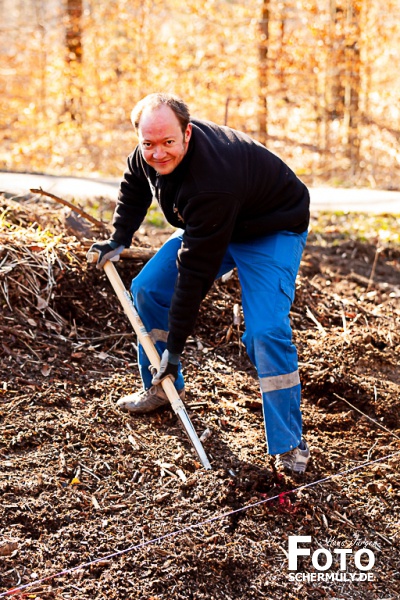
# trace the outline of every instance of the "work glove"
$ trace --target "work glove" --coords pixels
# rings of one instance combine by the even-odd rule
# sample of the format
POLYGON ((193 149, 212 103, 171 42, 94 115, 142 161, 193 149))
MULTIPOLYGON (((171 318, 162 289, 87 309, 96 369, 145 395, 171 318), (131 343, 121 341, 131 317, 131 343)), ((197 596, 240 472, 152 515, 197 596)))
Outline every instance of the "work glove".
POLYGON ((124 245, 120 245, 118 242, 111 240, 99 242, 93 244, 89 250, 89 252, 98 252, 98 259, 96 265, 97 269, 102 269, 106 261, 119 256, 125 247, 124 245))
POLYGON ((161 383, 165 378, 170 377, 174 381, 178 378, 178 367, 180 360, 180 354, 174 354, 166 350, 162 353, 161 362, 159 370, 153 378, 152 381, 152 385, 157 385, 161 383))

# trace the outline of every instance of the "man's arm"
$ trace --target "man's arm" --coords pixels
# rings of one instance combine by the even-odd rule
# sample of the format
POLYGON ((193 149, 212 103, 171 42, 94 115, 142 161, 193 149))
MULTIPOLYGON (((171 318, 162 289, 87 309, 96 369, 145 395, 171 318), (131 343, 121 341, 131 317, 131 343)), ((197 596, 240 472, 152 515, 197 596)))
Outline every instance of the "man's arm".
POLYGON ((97 268, 102 269, 106 261, 118 256, 124 248, 131 245, 133 235, 140 226, 151 203, 152 196, 149 184, 143 171, 141 155, 137 147, 134 152, 127 158, 127 166, 120 186, 117 204, 114 213, 113 220, 114 232, 108 240, 98 242, 92 245, 89 252, 95 251, 98 253, 97 268))
POLYGON ((111 237, 112 241, 126 247, 130 246, 134 234, 140 226, 144 219, 152 201, 152 194, 149 183, 144 171, 142 158, 138 146, 133 153, 127 158, 127 166, 122 180, 120 185, 118 198, 112 222, 115 230, 111 237))
POLYGON ((183 217, 186 225, 181 249, 178 254, 178 275, 169 313, 169 334, 167 342, 167 349, 172 354, 180 354, 183 350, 187 337, 192 333, 197 317, 201 302, 213 283, 218 273, 232 235, 240 205, 239 199, 229 193, 225 194, 205 194, 189 201, 183 213, 183 217))

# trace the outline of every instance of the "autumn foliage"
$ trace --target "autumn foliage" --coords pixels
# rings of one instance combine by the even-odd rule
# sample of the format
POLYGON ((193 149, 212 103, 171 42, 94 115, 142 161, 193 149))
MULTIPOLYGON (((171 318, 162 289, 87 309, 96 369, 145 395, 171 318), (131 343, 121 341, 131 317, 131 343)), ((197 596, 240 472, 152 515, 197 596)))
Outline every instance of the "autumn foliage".
POLYGON ((109 0, 105 2, 74 0, 52 0, 16 2, 3 0, 0 5, 2 12, 2 45, 0 134, 1 138, 0 168, 70 174, 120 176, 126 157, 136 142, 128 117, 134 103, 148 93, 161 90, 177 93, 188 102, 194 115, 247 131, 290 162, 298 174, 309 184, 362 185, 397 189, 399 178, 400 87, 397 80, 400 49, 400 0, 389 0, 383 5, 375 0, 280 0, 201 0, 109 0))

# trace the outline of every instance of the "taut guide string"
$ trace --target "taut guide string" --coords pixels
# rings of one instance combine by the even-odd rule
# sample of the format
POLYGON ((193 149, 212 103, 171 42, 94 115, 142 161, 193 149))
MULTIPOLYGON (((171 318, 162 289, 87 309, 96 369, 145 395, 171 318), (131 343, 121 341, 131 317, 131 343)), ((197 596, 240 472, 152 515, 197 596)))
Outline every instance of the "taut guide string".
POLYGON ((204 526, 213 522, 267 503, 280 498, 281 497, 301 491, 329 481, 338 477, 343 477, 351 473, 362 469, 373 464, 379 463, 394 457, 400 455, 400 450, 396 452, 374 460, 366 462, 347 470, 336 473, 293 489, 242 507, 210 518, 186 527, 136 545, 133 545, 125 549, 79 565, 28 583, 18 587, 12 588, 7 591, 0 594, 0 598, 13 595, 31 587, 36 586, 45 582, 56 578, 90 566, 102 561, 109 560, 128 553, 134 550, 138 550, 149 545, 157 543, 204 526))

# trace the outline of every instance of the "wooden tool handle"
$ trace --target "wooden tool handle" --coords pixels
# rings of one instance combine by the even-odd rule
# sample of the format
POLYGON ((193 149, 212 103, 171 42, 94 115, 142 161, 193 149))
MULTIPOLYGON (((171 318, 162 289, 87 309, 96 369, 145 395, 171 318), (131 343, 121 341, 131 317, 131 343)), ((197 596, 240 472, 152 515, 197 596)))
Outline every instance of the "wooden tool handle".
MULTIPOLYGON (((130 248, 126 248, 121 252, 120 257, 126 259, 130 259, 148 261, 153 257, 156 252, 156 250, 149 248, 136 248, 132 247, 130 248)), ((86 256, 87 262, 92 263, 96 263, 98 258, 98 251, 88 252, 86 256)), ((119 257, 114 257, 111 262, 117 262, 119 259, 119 257)))
MULTIPOLYGON (((115 267, 111 261, 107 261, 104 266, 104 270, 119 299, 124 310, 130 321, 139 341, 143 348, 152 366, 158 372, 160 365, 160 357, 132 301, 129 293, 126 289, 115 267)), ((167 378, 160 383, 169 400, 174 411, 176 412, 185 407, 171 379, 167 378)))
MULTIPOLYGON (((104 270, 125 312, 128 317, 141 345, 149 360, 152 367, 158 371, 160 366, 160 357, 132 301, 130 294, 126 289, 114 265, 111 261, 105 261, 104 270)), ((208 470, 212 468, 207 456, 188 415, 185 406, 180 397, 171 379, 167 378, 160 383, 170 403, 173 410, 180 420, 184 428, 204 467, 208 470)))
POLYGON ((149 359, 151 364, 158 370, 160 365, 160 357, 133 304, 128 291, 126 289, 115 267, 111 261, 107 261, 104 266, 104 270, 118 297, 137 335, 139 341, 142 345, 145 352, 149 359))

